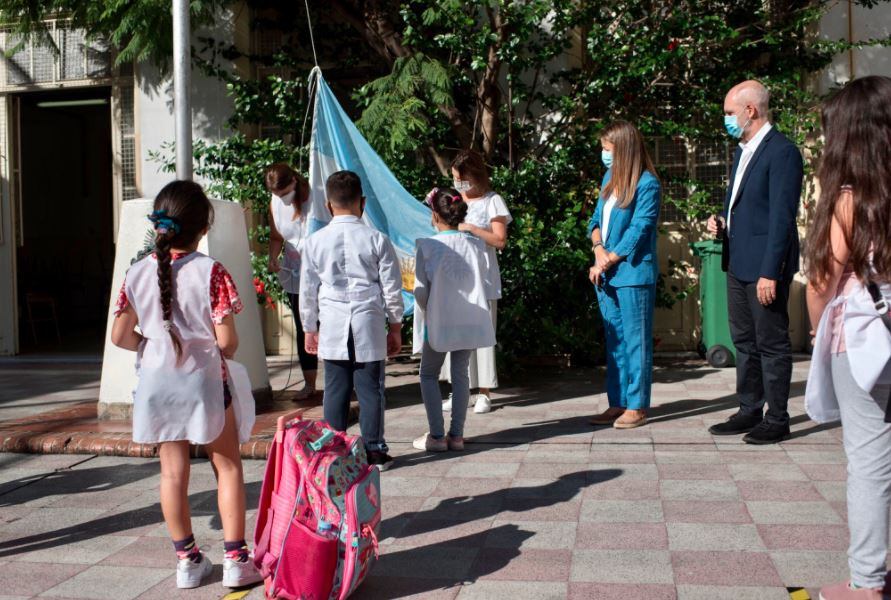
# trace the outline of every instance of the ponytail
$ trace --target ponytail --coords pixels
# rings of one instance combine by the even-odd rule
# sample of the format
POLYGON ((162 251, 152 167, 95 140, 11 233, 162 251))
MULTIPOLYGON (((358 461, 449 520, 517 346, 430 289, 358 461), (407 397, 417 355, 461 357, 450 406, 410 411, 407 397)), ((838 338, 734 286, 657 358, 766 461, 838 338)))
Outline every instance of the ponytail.
POLYGON ((163 326, 169 335, 177 357, 177 365, 181 361, 183 353, 182 343, 174 328, 173 321, 174 286, 171 249, 188 247, 197 241, 213 221, 213 207, 199 184, 188 181, 173 181, 164 187, 155 199, 153 213, 148 217, 155 227, 155 256, 157 260, 157 273, 162 312, 163 326))
POLYGON ((169 333, 176 355, 178 364, 182 357, 182 343, 173 328, 172 317, 173 289, 173 283, 171 261, 171 239, 174 232, 166 230, 159 230, 155 242, 155 253, 158 265, 157 271, 161 302, 164 327, 169 333))

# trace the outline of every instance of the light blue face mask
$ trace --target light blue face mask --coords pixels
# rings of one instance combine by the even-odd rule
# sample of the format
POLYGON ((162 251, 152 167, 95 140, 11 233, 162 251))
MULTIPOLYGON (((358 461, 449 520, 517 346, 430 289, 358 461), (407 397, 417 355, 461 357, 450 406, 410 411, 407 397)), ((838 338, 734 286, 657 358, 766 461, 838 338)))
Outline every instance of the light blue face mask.
POLYGON ((606 150, 602 150, 601 154, 601 158, 602 162, 607 169, 611 169, 613 162, 613 155, 611 151, 606 150))
POLYGON ((729 135, 737 139, 741 138, 744 132, 745 126, 746 128, 751 121, 751 118, 744 126, 740 127, 737 115, 724 115, 724 122, 725 128, 729 135))

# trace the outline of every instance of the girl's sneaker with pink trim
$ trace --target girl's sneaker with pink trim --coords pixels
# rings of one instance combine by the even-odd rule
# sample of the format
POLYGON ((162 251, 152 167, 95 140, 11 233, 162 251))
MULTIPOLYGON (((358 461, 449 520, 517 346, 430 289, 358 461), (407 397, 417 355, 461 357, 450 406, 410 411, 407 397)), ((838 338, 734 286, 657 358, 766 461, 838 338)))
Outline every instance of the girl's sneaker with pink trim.
POLYGON ((225 556, 223 563, 223 575, 222 586, 230 588, 237 588, 252 585, 262 581, 263 577, 256 568, 251 557, 246 561, 239 561, 225 556))
POLYGON ((177 565, 177 570, 176 577, 177 587, 181 589, 192 589, 200 586, 202 581, 211 574, 213 567, 211 561, 200 551, 201 557, 200 563, 188 557, 180 558, 177 565))

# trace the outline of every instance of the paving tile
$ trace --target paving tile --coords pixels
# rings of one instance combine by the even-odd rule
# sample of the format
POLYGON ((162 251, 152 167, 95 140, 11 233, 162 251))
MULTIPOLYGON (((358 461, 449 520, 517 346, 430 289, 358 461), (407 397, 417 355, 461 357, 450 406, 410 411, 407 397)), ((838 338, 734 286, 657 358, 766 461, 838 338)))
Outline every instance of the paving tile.
MULTIPOLYGON (((189 589, 177 589, 175 575, 171 575, 137 597, 137 600, 219 600, 222 594, 226 593, 227 589, 221 587, 222 575, 222 565, 214 564, 212 573, 199 588, 189 589)), ((255 596, 259 599, 263 598, 262 586, 255 588, 248 598, 255 596)), ((172 567, 169 573, 173 573, 172 567)))
POLYGON ((736 485, 743 500, 750 501, 819 501, 823 499, 814 484, 800 481, 737 481, 736 485))
POLYGON ((559 444, 535 444, 530 449, 523 459, 523 462, 572 463, 579 463, 584 464, 589 462, 589 457, 590 451, 589 446, 574 444, 569 445, 559 444))
POLYGON ((845 482, 840 482, 830 481, 822 482, 814 482, 813 485, 817 490, 822 498, 832 503, 835 502, 841 502, 843 503, 847 501, 847 487, 845 482))
POLYGON ((479 535, 484 536, 491 527, 493 522, 492 518, 470 521, 461 521, 427 518, 415 518, 407 521, 394 538, 382 532, 381 543, 389 548, 416 548, 429 545, 448 546, 460 546, 466 544, 467 536, 479 535))
POLYGON ((790 586, 817 587, 845 580, 850 577, 846 552, 812 551, 776 551, 769 554, 782 580, 783 585, 790 586))
MULTIPOLYGON (((512 600, 564 600, 567 596, 567 584, 562 582, 502 581, 484 580, 475 582, 462 588, 457 596, 458 600, 502 600, 508 598, 512 600)), ((392 598, 397 596, 387 596, 392 598)))
POLYGON ((390 476, 386 473, 381 478, 381 495, 388 498, 394 496, 420 496, 425 497, 431 495, 437 486, 438 482, 436 479, 424 479, 413 477, 400 477, 397 475, 390 476))
MULTIPOLYGON (((356 597, 365 600, 389 600, 396 598, 403 600, 454 600, 462 589, 461 582, 452 579, 416 578, 389 576, 383 577, 373 573, 361 586, 356 597)), ((260 600, 264 598, 261 593, 256 600, 260 600)))
MULTIPOLYGON (((430 479, 436 485, 431 492, 424 495, 442 497, 479 496, 502 492, 511 485, 513 480, 509 478, 499 479, 467 478, 444 478, 442 479, 430 479)), ((540 485, 546 485, 552 481, 549 479, 540 481, 540 485)), ((405 478, 406 481, 412 481, 418 478, 405 478)), ((387 494, 386 499, 392 498, 392 494, 387 494)))
POLYGON ((710 523, 746 524, 753 522, 744 503, 728 501, 714 501, 662 500, 663 508, 665 515, 665 522, 710 523))
POLYGON ((20 553, 16 556, 14 560, 25 562, 90 565, 101 561, 105 558, 120 551, 137 540, 137 537, 105 535, 72 541, 66 543, 20 553))
POLYGON ((576 542, 576 548, 581 549, 638 550, 668 550, 668 538, 666 525, 659 523, 583 523, 578 524, 575 538, 576 542))
POLYGON ((108 555, 99 564, 114 566, 157 567, 169 565, 172 567, 176 562, 176 556, 171 541, 167 538, 148 536, 138 537, 118 551, 108 555))
POLYGON ((520 466, 520 463, 459 463, 452 466, 446 474, 447 477, 454 478, 510 478, 515 476, 520 466))
MULTIPOLYGON (((479 551, 478 547, 473 547, 474 539, 481 544, 486 532, 467 537, 466 543, 461 546, 448 546, 428 545, 416 548, 397 549, 383 553, 374 570, 375 576, 402 577, 409 573, 414 577, 426 579, 447 579, 454 582, 466 581, 475 558, 479 551)), ((505 560, 509 561, 519 553, 518 551, 504 553, 505 560)))
POLYGON ((789 593, 785 587, 763 587, 749 586, 745 587, 735 586, 710 586, 678 585, 677 590, 677 600, 714 600, 720 598, 731 598, 735 600, 789 600, 789 593))
POLYGON ((588 499, 631 500, 659 500, 659 482, 655 480, 643 480, 619 478, 588 487, 584 491, 583 498, 588 499))
POLYGON ((565 521, 578 522, 579 514, 582 503, 581 499, 572 499, 559 502, 545 497, 539 498, 507 497, 502 504, 501 512, 509 516, 513 519, 535 521, 565 521))
POLYGON ((828 502, 794 502, 764 501, 751 501, 746 504, 754 522, 758 524, 841 524, 842 520, 828 502))
POLYGON ((658 523, 663 521, 663 514, 662 503, 657 500, 641 500, 637 501, 617 500, 584 500, 581 506, 580 521, 585 522, 630 523, 658 523))
POLYGON ((575 547, 576 539, 577 523, 573 521, 529 521, 501 518, 494 521, 491 531, 485 540, 485 546, 493 548, 568 549, 575 547), (509 528, 512 524, 516 529, 509 528))
MULTIPOLYGON (((586 479, 590 470, 587 465, 556 463, 527 463, 523 462, 519 467, 515 474, 515 478, 528 479, 548 479, 574 477, 586 479)), ((620 473, 615 474, 617 477, 620 473)))
POLYGON ((807 475, 802 471, 801 467, 790 462, 783 464, 767 464, 747 463, 731 464, 729 467, 734 479, 738 481, 808 481, 807 475))
POLYGON ((755 526, 749 525, 686 523, 669 523, 667 526, 669 549, 673 551, 749 551, 754 552, 766 550, 764 545, 755 526))
MULTIPOLYGON (((655 464, 642 463, 629 463, 625 464, 618 462, 611 463, 593 464, 588 466, 592 471, 601 472, 607 475, 616 475, 623 479, 656 480, 660 477, 655 464)), ((622 456, 618 456, 614 459, 617 461, 621 460, 622 456)))
POLYGON ((824 525, 758 525, 757 528, 766 547, 771 550, 811 550, 846 551, 849 543, 849 532, 845 525, 824 525))
POLYGON ((494 494, 490 495, 467 498, 462 497, 454 498, 446 498, 430 497, 424 500, 420 510, 414 514, 415 518, 450 520, 458 522, 491 519, 501 511, 504 501, 503 494, 494 494))
POLYGON ((726 464, 659 464, 658 469, 661 480, 729 480, 731 475, 726 464))
POLYGON ((609 464, 613 461, 619 460, 624 464, 646 464, 655 462, 655 455, 653 451, 639 451, 637 450, 618 452, 612 449, 605 449, 604 445, 593 445, 589 455, 589 459, 592 464, 609 464))
POLYGON ((9 532, 22 534, 29 537, 50 532, 61 531, 70 532, 71 537, 77 537, 75 529, 80 530, 86 523, 98 521, 104 516, 110 517, 108 523, 115 519, 115 515, 108 515, 104 509, 72 508, 54 508, 50 507, 37 509, 17 521, 5 525, 4 529, 9 532))
POLYGON ((764 552, 677 551, 671 553, 671 559, 677 584, 745 586, 779 586, 783 584, 768 554, 764 552))
POLYGON ((7 595, 29 597, 34 596, 55 586, 72 577, 87 568, 85 565, 69 564, 8 562, 1 565, 0 572, 0 591, 7 595))
MULTIPOLYGON (((500 490, 506 498, 551 498, 557 501, 565 501, 581 497, 584 491, 604 484, 600 483, 595 485, 588 483, 585 479, 578 477, 567 477, 559 480, 547 479, 532 479, 516 478, 506 483, 500 490)), ((474 480, 478 481, 502 481, 500 480, 474 480)))
POLYGON ((525 549, 509 562, 505 561, 505 548, 483 548, 477 556, 470 577, 481 580, 538 581, 568 581, 572 556, 572 551, 567 549, 562 550, 550 549, 525 549))
POLYGON ((609 600, 629 598, 635 598, 651 600, 678 600, 674 585, 640 584, 607 584, 571 582, 569 586, 568 600, 609 600))
POLYGON ((656 463, 661 464, 723 464, 723 455, 712 448, 696 451, 656 451, 656 463))
POLYGON ((698 500, 721 501, 734 501, 739 500, 739 492, 735 483, 729 480, 662 480, 660 484, 660 497, 665 500, 698 500))
POLYGON ((845 464, 801 464, 800 467, 811 481, 846 481, 847 477, 847 468, 845 464))
POLYGON ((811 464, 838 464, 845 465, 847 462, 847 458, 843 449, 831 450, 824 449, 816 450, 796 448, 794 449, 787 449, 787 455, 796 463, 800 465, 811 464))
POLYGON ((132 567, 102 566, 93 566, 69 579, 44 592, 40 596, 49 597, 82 598, 101 600, 129 600, 137 597, 164 579, 170 576, 170 569, 155 569, 132 567))
POLYGON ((577 550, 573 552, 570 582, 617 583, 622 584, 630 582, 645 584, 672 584, 674 580, 670 556, 667 551, 641 550, 577 550))

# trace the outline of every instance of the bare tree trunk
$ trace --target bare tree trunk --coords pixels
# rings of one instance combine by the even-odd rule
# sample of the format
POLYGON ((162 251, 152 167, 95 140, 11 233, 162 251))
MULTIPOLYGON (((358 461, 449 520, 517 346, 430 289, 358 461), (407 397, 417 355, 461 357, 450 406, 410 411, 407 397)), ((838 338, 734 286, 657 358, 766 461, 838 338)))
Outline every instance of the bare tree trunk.
MULTIPOLYGON (((478 86, 477 99, 479 108, 482 112, 480 117, 483 155, 487 158, 491 156, 495 148, 497 137, 498 116, 502 101, 502 94, 499 85, 502 63, 498 51, 507 38, 507 25, 501 11, 496 11, 487 6, 486 10, 493 31, 497 33, 497 41, 489 47, 485 73, 478 86)), ((509 1, 505 6, 509 6, 509 1)))

